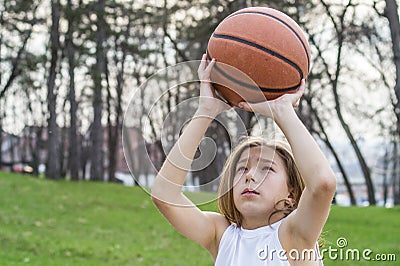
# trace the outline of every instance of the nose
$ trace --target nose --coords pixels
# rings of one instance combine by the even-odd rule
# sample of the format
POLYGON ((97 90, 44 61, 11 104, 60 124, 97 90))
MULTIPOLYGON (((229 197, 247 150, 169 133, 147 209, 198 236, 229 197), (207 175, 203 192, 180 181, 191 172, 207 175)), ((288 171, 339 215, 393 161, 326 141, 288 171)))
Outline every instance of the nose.
POLYGON ((249 170, 246 175, 245 177, 246 179, 245 178, 246 183, 252 182, 251 181, 255 183, 256 181, 254 177, 255 177, 255 173, 254 170, 249 170))

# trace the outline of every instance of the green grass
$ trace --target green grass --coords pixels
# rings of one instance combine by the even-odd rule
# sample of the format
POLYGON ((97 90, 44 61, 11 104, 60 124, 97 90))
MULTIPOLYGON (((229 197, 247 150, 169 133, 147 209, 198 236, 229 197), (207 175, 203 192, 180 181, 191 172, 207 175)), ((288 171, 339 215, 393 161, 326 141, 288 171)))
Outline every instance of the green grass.
MULTIPOLYGON (((154 207, 148 194, 139 188, 126 187, 114 184, 87 182, 52 181, 25 176, 0 172, 0 265, 209 265, 213 265, 211 257, 198 245, 179 235, 164 219, 154 207)), ((391 253, 396 255, 397 262, 380 262, 379 265, 396 265, 400 259, 400 209, 369 208, 355 208, 333 207, 327 224, 324 230, 326 243, 325 248, 337 248, 336 241, 339 237, 346 237, 348 244, 342 251, 349 249, 369 249, 373 251, 371 257, 378 253, 391 253)), ((378 262, 330 260, 326 252, 325 257, 325 265, 378 265, 378 262)), ((210 194, 193 194, 192 197, 197 201, 210 198, 210 194)), ((201 206, 202 209, 216 210, 215 202, 201 206)))

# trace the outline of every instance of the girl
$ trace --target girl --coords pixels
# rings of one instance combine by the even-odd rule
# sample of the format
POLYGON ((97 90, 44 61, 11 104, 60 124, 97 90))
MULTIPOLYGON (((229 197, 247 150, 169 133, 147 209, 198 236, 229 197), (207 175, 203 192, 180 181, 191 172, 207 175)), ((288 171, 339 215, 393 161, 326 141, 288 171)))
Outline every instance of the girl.
POLYGON ((217 265, 319 265, 323 263, 318 257, 318 248, 316 244, 329 213, 330 207, 336 188, 336 179, 327 160, 310 134, 297 116, 294 110, 305 89, 304 79, 296 93, 284 95, 275 100, 253 104, 241 102, 239 108, 255 112, 273 119, 285 135, 292 152, 282 144, 272 145, 263 140, 251 138, 239 144, 228 159, 223 171, 219 192, 218 205, 221 213, 201 211, 182 193, 181 189, 197 148, 206 130, 214 118, 229 107, 215 96, 214 90, 210 82, 210 73, 215 63, 214 59, 207 65, 204 54, 198 70, 199 79, 201 80, 199 106, 195 114, 179 139, 170 152, 159 173, 152 189, 152 199, 159 210, 180 233, 201 245, 208 250, 217 265))

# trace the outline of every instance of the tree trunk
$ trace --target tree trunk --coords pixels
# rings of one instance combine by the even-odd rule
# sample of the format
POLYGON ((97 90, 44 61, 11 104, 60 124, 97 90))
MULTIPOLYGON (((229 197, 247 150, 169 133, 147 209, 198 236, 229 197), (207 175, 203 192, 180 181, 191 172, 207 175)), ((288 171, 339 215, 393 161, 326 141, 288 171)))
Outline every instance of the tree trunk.
POLYGON ((393 153, 392 158, 393 156, 392 173, 392 185, 393 197, 394 205, 400 205, 400 180, 398 172, 399 172, 399 161, 398 142, 394 140, 393 145, 393 153))
POLYGON ((389 169, 390 159, 390 142, 386 147, 385 153, 383 159, 383 165, 382 169, 383 169, 382 173, 383 177, 383 185, 382 183, 383 189, 383 206, 386 206, 387 202, 389 189, 388 184, 389 169))
MULTIPOLYGON (((116 131, 113 129, 117 126, 113 124, 112 117, 113 108, 112 103, 113 99, 110 88, 109 83, 109 77, 108 72, 106 69, 107 91, 107 110, 108 116, 107 114, 108 134, 108 181, 114 181, 115 179, 116 164, 117 160, 116 155, 117 157, 116 151, 117 147, 116 146, 116 140, 118 136, 118 130, 116 131)), ((115 124, 117 124, 117 121, 115 121, 115 124)))
POLYGON ((60 179, 59 152, 59 148, 57 127, 56 120, 56 96, 54 92, 55 88, 56 70, 58 61, 59 41, 59 29, 60 9, 58 0, 52 0, 51 5, 52 15, 52 20, 50 40, 51 46, 51 56, 49 73, 47 85, 48 93, 47 97, 48 103, 49 118, 48 119, 48 137, 47 149, 48 151, 47 158, 46 177, 53 179, 60 179))
POLYGON ((115 126, 111 128, 110 132, 110 136, 112 136, 112 139, 109 139, 109 150, 110 154, 109 159, 109 176, 111 181, 116 181, 115 174, 116 171, 119 153, 118 154, 119 141, 119 137, 122 132, 120 132, 122 121, 122 95, 124 83, 125 60, 126 56, 126 49, 123 45, 123 54, 121 63, 121 67, 118 71, 117 76, 117 83, 116 88, 117 96, 116 107, 116 111, 115 126))
MULTIPOLYGON (((229 134, 224 126, 220 124, 216 121, 213 121, 205 133, 205 137, 211 138, 215 144, 216 150, 214 155, 213 153, 214 159, 206 155, 203 160, 195 160, 201 156, 205 156, 201 154, 202 150, 201 143, 196 152, 195 157, 192 163, 191 173, 193 177, 199 178, 199 183, 201 191, 216 192, 218 187, 215 181, 222 171, 223 167, 228 155, 225 151, 224 147, 226 143, 230 142, 229 134)), ((203 151, 207 154, 207 147, 203 151)))
POLYGON ((90 160, 90 141, 88 138, 88 136, 83 136, 83 138, 80 147, 81 160, 80 165, 82 174, 81 175, 83 180, 86 180, 87 178, 87 172, 88 164, 90 160))
MULTIPOLYGON (((59 133, 60 133, 59 155, 60 167, 60 174, 61 178, 65 179, 67 174, 68 167, 65 161, 65 152, 66 146, 65 148, 66 141, 68 137, 67 134, 69 132, 65 132, 64 127, 62 127, 59 133)), ((66 116, 66 115, 67 114, 63 115, 66 116)))
MULTIPOLYGON (((336 112, 341 125, 345 132, 350 142, 350 143, 354 150, 359 162, 362 171, 366 182, 367 191, 369 203, 371 205, 376 205, 374 186, 371 177, 371 172, 359 147, 357 143, 354 138, 349 126, 345 121, 343 117, 339 97, 337 85, 338 85, 338 78, 340 73, 341 67, 341 54, 343 46, 343 36, 339 34, 338 39, 338 52, 336 64, 337 68, 336 69, 335 77, 332 81, 332 89, 334 97, 335 107, 336 112)), ((343 34, 343 32, 340 33, 343 34)))
POLYGON ((319 0, 324 7, 332 23, 333 23, 336 34, 337 42, 337 49, 335 74, 330 72, 331 67, 326 60, 321 49, 314 39, 313 34, 309 36, 310 41, 314 44, 319 56, 323 63, 325 71, 329 79, 334 97, 335 108, 339 121, 347 136, 359 162, 366 184, 369 203, 371 205, 376 205, 374 186, 371 177, 371 172, 360 149, 359 148, 348 125, 345 121, 342 112, 339 94, 338 91, 338 83, 342 68, 342 51, 345 39, 345 32, 346 26, 344 23, 344 19, 348 10, 351 5, 350 1, 338 16, 338 21, 335 20, 336 15, 331 13, 330 6, 324 0, 319 0))
POLYGON ((2 168, 3 162, 3 155, 2 157, 3 151, 3 128, 2 126, 3 122, 3 118, 2 105, 2 101, 0 98, 0 169, 2 168))
POLYGON ((333 86, 333 90, 335 98, 335 108, 340 122, 350 142, 350 143, 354 150, 359 162, 362 171, 366 182, 367 191, 369 203, 371 205, 376 205, 374 186, 371 177, 371 172, 359 147, 351 132, 351 131, 348 125, 344 120, 341 110, 339 98, 336 85, 333 86))
POLYGON ((105 5, 104 0, 100 0, 95 4, 97 17, 96 48, 96 65, 93 70, 94 88, 93 106, 94 112, 94 118, 91 129, 91 138, 92 142, 91 151, 91 165, 90 178, 93 180, 103 180, 103 141, 103 130, 101 121, 102 115, 102 76, 105 72, 106 65, 104 47, 106 41, 106 37, 104 15, 105 5))
POLYGON ((111 92, 109 86, 107 85, 107 120, 108 128, 107 126, 108 154, 108 181, 110 181, 114 180, 115 176, 115 163, 116 165, 115 155, 116 151, 115 142, 116 135, 114 135, 115 131, 113 129, 114 126, 112 120, 112 108, 111 104, 112 98, 111 92))
POLYGON ((75 48, 73 42, 73 34, 75 27, 72 14, 73 11, 72 6, 72 0, 67 0, 67 10, 68 30, 66 38, 66 46, 69 69, 69 92, 68 96, 70 104, 70 117, 69 140, 69 153, 68 157, 69 163, 68 163, 71 180, 75 180, 75 181, 80 179, 79 173, 80 167, 80 151, 78 139, 77 128, 77 105, 75 93, 75 72, 74 72, 76 63, 75 62, 75 48))
POLYGON ((318 124, 322 134, 323 134, 324 138, 322 139, 327 146, 334 157, 337 165, 341 173, 347 190, 349 194, 351 205, 357 205, 356 201, 352 187, 347 174, 344 167, 341 162, 341 161, 332 144, 329 139, 328 135, 324 128, 323 124, 321 120, 313 106, 311 104, 311 100, 308 99, 307 101, 312 114, 314 115, 318 124))
POLYGON ((393 58, 396 69, 396 81, 394 89, 397 101, 394 108, 397 121, 397 131, 400 135, 400 27, 399 16, 397 11, 398 7, 396 0, 386 0, 385 16, 388 19, 392 42, 392 47, 394 58, 393 58))
MULTIPOLYGON (((11 73, 7 80, 5 83, 4 87, 1 88, 0 93, 0 99, 2 99, 9 88, 10 88, 17 76, 21 74, 22 72, 20 68, 20 60, 22 56, 26 49, 26 46, 32 34, 33 30, 33 24, 36 19, 32 19, 30 23, 31 27, 27 30, 23 39, 21 47, 18 50, 16 57, 12 59, 11 66, 11 73)), ((2 146, 3 141, 2 136, 3 129, 2 128, 2 120, 4 116, 2 110, 2 105, 0 101, 0 150, 2 146)), ((4 26, 4 9, 0 13, 0 28, 4 26)), ((2 54, 1 48, 3 41, 3 31, 0 30, 0 54, 2 54)), ((33 13, 34 15, 39 5, 40 4, 36 4, 36 5, 32 7, 33 13)), ((2 71, 0 71, 0 84, 3 84, 2 76, 3 78, 2 71)), ((0 151, 0 168, 1 168, 3 160, 2 159, 2 155, 0 151)), ((3 4, 6 6, 6 2, 4 0, 3 4)), ((2 58, 0 55, 0 64, 2 58)))
POLYGON ((40 160, 39 155, 40 157, 40 151, 42 144, 42 132, 43 128, 41 127, 36 127, 38 128, 32 127, 31 126, 31 131, 30 135, 33 136, 35 133, 36 137, 36 140, 34 144, 34 146, 32 142, 31 141, 32 161, 33 175, 38 176, 39 174, 39 168, 40 160))
MULTIPOLYGON (((27 32, 23 41, 22 44, 21 48, 18 50, 17 55, 12 61, 12 68, 11 73, 4 87, 1 89, 0 94, 0 99, 3 98, 8 89, 10 88, 14 81, 16 77, 22 73, 22 71, 20 68, 20 64, 19 64, 23 54, 25 52, 26 46, 32 34, 32 26, 27 32)), ((58 29, 58 24, 57 27, 58 29)))
POLYGON ((237 131, 237 138, 239 139, 241 137, 250 135, 251 129, 251 120, 254 115, 254 113, 245 111, 241 109, 235 108, 235 110, 237 114, 240 119, 236 121, 237 127, 236 125, 237 131))
MULTIPOLYGON (((3 140, 3 126, 2 128, 3 122, 2 104, 2 100, 0 97, 0 170, 2 167, 3 163, 3 159, 2 155, 3 151, 2 149, 3 145, 2 146, 3 140)), ((2 36, 3 31, 0 30, 0 65, 2 62, 2 51, 1 51, 3 40, 3 34, 2 36)), ((4 11, 1 11, 0 14, 0 26, 3 27, 4 19, 3 21, 4 15, 4 11)), ((2 71, 0 71, 0 84, 2 84, 2 75, 3 77, 2 71)), ((3 3, 5 7, 5 2, 3 2, 3 3)))
MULTIPOLYGON (((393 107, 396 118, 396 131, 399 138, 400 136, 400 26, 397 1, 393 0, 386 0, 386 5, 384 14, 388 20, 391 34, 392 43, 393 57, 394 63, 396 67, 396 80, 394 89, 396 100, 393 107)), ((394 204, 399 206, 400 202, 400 173, 396 169, 393 173, 393 179, 394 183, 393 190, 394 204), (397 181, 397 187, 396 184, 396 179, 397 181)), ((399 159, 396 152, 393 157, 394 165, 399 165, 399 159)), ((396 146, 395 146, 397 151, 397 144, 396 146)))

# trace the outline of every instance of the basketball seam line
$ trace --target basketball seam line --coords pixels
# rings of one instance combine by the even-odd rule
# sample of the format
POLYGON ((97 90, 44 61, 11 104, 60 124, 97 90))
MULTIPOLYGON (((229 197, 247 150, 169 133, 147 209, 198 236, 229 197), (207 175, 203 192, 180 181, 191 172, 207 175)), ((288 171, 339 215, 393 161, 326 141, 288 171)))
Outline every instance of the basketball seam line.
POLYGON ((309 70, 310 63, 309 54, 303 41, 296 31, 287 23, 283 20, 273 15, 259 11, 244 11, 242 12, 241 12, 234 14, 231 15, 226 18, 227 19, 237 15, 244 14, 258 14, 270 17, 275 19, 279 21, 286 26, 294 33, 301 43, 306 54, 307 60, 307 69, 309 70))
POLYGON ((244 39, 228 35, 223 34, 219 34, 213 33, 213 37, 222 39, 226 39, 242 43, 253 47, 263 51, 273 56, 278 58, 287 63, 293 67, 299 72, 300 76, 300 80, 303 79, 303 75, 302 71, 299 66, 287 58, 278 53, 260 45, 244 39))
MULTIPOLYGON (((255 90, 260 90, 264 92, 277 93, 288 92, 297 89, 297 87, 301 84, 296 85, 292 87, 286 88, 275 88, 277 89, 261 87, 254 85, 249 84, 245 82, 238 80, 226 73, 221 69, 219 68, 217 64, 214 67, 217 71, 221 73, 223 76, 232 81, 244 87, 255 90)), ((212 58, 207 48, 207 59, 211 60, 212 58)), ((219 84, 222 85, 224 84, 219 84)))

